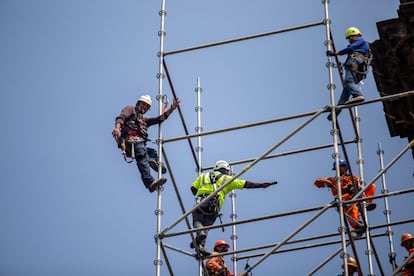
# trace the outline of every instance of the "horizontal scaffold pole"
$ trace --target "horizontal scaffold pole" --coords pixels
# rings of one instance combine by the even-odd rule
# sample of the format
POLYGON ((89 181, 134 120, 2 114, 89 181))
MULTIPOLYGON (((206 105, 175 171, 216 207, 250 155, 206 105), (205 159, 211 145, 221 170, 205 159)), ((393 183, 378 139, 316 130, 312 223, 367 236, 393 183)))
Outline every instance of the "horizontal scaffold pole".
MULTIPOLYGON (((316 110, 318 111, 314 111, 303 113, 282 117, 246 124, 225 128, 193 134, 164 139, 162 142, 165 143, 173 142, 190 138, 192 138, 225 132, 238 130, 246 128, 254 127, 263 125, 285 121, 293 119, 296 119, 304 117, 312 116, 315 114, 320 112, 320 110, 316 110)), ((414 90, 411 91, 403 92, 402 93, 386 96, 370 100, 367 100, 361 103, 337 106, 335 108, 339 110, 356 106, 368 104, 377 102, 393 100, 414 95, 414 90)), ((330 112, 330 107, 324 107, 324 112, 330 112)))
POLYGON ((323 23, 325 22, 322 21, 318 22, 302 25, 292 27, 283 29, 275 30, 273 31, 246 36, 241 37, 232 39, 220 41, 212 43, 195 46, 171 51, 164 52, 164 56, 176 54, 206 48, 216 46, 233 43, 252 39, 278 34, 291 31, 313 27, 321 25, 325 24, 323 23))

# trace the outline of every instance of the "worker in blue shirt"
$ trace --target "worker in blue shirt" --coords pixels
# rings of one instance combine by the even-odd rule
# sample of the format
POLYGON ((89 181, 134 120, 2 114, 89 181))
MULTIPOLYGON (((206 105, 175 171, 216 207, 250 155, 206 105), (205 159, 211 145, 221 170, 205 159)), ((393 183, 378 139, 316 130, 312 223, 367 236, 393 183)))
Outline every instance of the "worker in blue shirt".
MULTIPOLYGON (((364 98, 360 90, 359 82, 366 77, 368 67, 369 47, 368 41, 364 39, 359 29, 355 27, 349 27, 344 34, 349 43, 347 47, 337 52, 327 51, 327 56, 348 55, 344 65, 345 69, 344 87, 340 98, 337 105, 356 103, 364 101, 364 98), (348 98, 352 95, 352 99, 348 98)), ((331 113, 327 120, 332 120, 331 113)), ((337 110, 337 114, 339 114, 341 110, 337 110)))

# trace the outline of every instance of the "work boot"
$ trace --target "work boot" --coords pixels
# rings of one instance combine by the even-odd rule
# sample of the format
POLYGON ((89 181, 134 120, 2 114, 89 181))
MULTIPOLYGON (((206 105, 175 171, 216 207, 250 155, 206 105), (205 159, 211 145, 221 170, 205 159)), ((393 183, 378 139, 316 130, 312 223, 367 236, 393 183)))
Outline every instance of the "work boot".
POLYGON ((375 209, 376 209, 376 204, 374 203, 371 203, 367 204, 367 208, 366 206, 367 211, 371 211, 375 209))
POLYGON ((199 249, 200 253, 203 257, 207 257, 211 255, 211 252, 207 251, 205 248, 200 246, 199 249))
POLYGON ((151 193, 155 191, 156 189, 160 187, 164 184, 166 183, 167 179, 165 178, 161 178, 158 180, 154 180, 150 185, 148 188, 151 193))
POLYGON ((212 252, 207 251, 204 247, 200 247, 198 253, 197 250, 195 256, 197 260, 200 260, 213 254, 210 253, 212 252))
MULTIPOLYGON (((332 121, 332 113, 331 113, 327 116, 327 120, 332 121)), ((342 109, 341 109, 336 112, 336 116, 337 116, 341 113, 342 109)))
POLYGON ((352 232, 352 236, 355 238, 360 238, 365 232, 365 227, 362 225, 356 225, 354 229, 350 232, 352 232))
POLYGON ((205 233, 201 233, 197 235, 195 239, 196 243, 196 247, 193 242, 190 243, 190 247, 192 248, 199 247, 204 247, 203 242, 206 238, 206 237, 205 233))
POLYGON ((362 95, 358 95, 360 96, 354 97, 346 102, 344 103, 347 104, 352 104, 362 102, 365 100, 363 96, 362 95))
MULTIPOLYGON (((158 172, 159 164, 160 163, 156 160, 151 159, 150 161, 149 159, 149 165, 154 171, 158 172)), ((161 173, 164 174, 168 171, 167 170, 163 164, 162 163, 161 161, 162 170, 161 168, 161 173)))

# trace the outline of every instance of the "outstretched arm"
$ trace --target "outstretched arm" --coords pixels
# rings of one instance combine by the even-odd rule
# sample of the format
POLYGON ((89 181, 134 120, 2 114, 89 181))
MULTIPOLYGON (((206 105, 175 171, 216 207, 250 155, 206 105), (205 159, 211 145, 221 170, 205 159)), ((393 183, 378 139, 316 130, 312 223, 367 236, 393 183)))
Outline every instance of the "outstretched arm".
POLYGON ((271 185, 273 185, 269 182, 260 183, 256 183, 249 181, 246 180, 244 187, 245 188, 251 189, 252 188, 266 188, 270 186, 271 185))

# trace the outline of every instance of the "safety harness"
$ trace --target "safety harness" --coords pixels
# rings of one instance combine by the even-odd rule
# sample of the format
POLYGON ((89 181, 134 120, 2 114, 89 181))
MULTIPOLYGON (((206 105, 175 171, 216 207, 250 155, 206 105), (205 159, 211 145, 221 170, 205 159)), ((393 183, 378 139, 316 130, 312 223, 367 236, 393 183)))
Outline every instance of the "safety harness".
POLYGON ((207 267, 208 275, 209 276, 226 276, 227 274, 227 270, 225 266, 224 258, 221 256, 216 258, 218 259, 217 264, 219 265, 223 268, 219 270, 219 271, 211 269, 207 267))
POLYGON ((348 56, 347 60, 345 62, 345 67, 349 68, 352 71, 356 73, 358 84, 361 80, 365 79, 368 72, 369 66, 371 65, 371 61, 372 57, 371 49, 369 47, 368 51, 369 53, 367 57, 363 54, 359 52, 354 52, 348 56))
POLYGON ((148 141, 148 135, 147 130, 145 126, 145 121, 143 115, 139 113, 136 107, 136 113, 131 115, 126 121, 126 123, 122 126, 121 130, 121 134, 120 138, 116 139, 118 146, 122 151, 124 159, 127 163, 131 163, 135 157, 135 144, 148 141), (128 157, 132 159, 128 160, 128 157))
MULTIPOLYGON (((217 215, 219 211, 219 199, 218 195, 216 195, 208 200, 208 201, 202 204, 199 209, 203 214, 208 215, 217 215)), ((202 185, 207 185, 212 184, 213 186, 213 191, 217 191, 217 186, 216 182, 224 175, 220 173, 220 174, 217 175, 213 172, 211 172, 207 175, 207 174, 203 175, 203 178, 202 185), (209 184, 206 180, 207 176, 209 177, 210 181, 210 183, 209 184)), ((198 204, 205 198, 210 194, 202 194, 196 196, 196 204, 198 204)))

